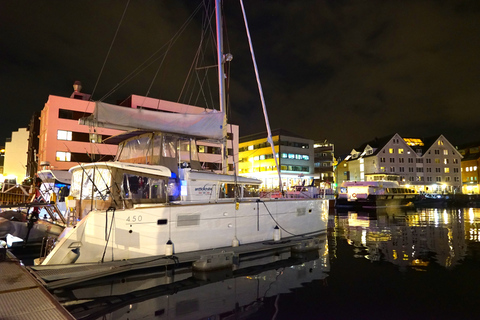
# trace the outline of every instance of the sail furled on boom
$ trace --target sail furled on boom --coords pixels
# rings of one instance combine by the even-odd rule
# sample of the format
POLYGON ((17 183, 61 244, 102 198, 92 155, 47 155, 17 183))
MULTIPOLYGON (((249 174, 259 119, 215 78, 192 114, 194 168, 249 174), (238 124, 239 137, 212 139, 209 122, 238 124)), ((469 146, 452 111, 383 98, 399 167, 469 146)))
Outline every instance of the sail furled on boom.
POLYGON ((131 108, 114 105, 101 102, 96 102, 95 110, 91 116, 79 120, 79 124, 127 131, 136 129, 157 131, 174 133, 220 140, 224 138, 224 133, 223 129, 224 123, 224 112, 213 110, 209 112, 205 111, 201 113, 176 113, 160 111, 143 108, 131 108))

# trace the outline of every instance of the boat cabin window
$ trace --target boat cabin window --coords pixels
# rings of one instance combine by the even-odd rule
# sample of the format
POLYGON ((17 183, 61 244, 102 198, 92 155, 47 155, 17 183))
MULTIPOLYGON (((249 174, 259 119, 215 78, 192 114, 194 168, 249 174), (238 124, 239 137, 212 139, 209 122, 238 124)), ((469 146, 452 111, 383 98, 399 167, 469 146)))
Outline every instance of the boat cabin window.
MULTIPOLYGON (((237 190, 237 194, 244 198, 259 197, 260 192, 259 189, 259 185, 241 185, 237 184, 236 187, 237 190), (243 194, 242 191, 242 186, 243 188, 243 194)), ((220 184, 219 193, 219 197, 220 199, 225 198, 235 198, 235 184, 233 183, 227 184, 229 183, 222 183, 220 184)))
POLYGON ((105 200, 109 199, 109 192, 111 181, 111 174, 109 169, 105 168, 98 168, 88 168, 77 170, 72 173, 72 180, 70 194, 71 195, 78 199, 88 199, 105 200))
POLYGON ((147 177, 139 175, 123 173, 123 182, 121 188, 125 199, 131 199, 133 203, 147 203, 151 202, 156 203, 162 203, 166 202, 165 181, 162 179, 147 177))
POLYGON ((148 154, 151 154, 150 150, 151 142, 151 136, 142 136, 125 142, 118 157, 118 160, 123 162, 138 163, 143 164, 147 163, 147 158, 148 154))
MULTIPOLYGON (((235 198, 235 184, 220 183, 219 193, 219 197, 220 199, 225 198, 235 198)), ((237 184, 237 188, 239 187, 237 184)))
POLYGON ((243 196, 244 198, 249 197, 259 197, 260 193, 259 189, 259 185, 244 185, 243 190, 243 196))

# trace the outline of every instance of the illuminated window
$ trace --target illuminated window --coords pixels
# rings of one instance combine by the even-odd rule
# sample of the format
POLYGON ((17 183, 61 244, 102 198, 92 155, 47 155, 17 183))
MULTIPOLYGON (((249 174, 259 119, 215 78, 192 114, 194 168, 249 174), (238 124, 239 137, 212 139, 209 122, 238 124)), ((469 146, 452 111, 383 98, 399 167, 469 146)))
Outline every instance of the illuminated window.
POLYGON ((440 159, 439 158, 435 158, 435 162, 436 164, 440 164, 440 159))
POLYGON ((448 159, 444 159, 444 164, 448 164, 449 162, 449 160, 448 159))
POLYGON ((251 150, 249 151, 254 150, 254 146, 253 145, 249 145, 251 146, 248 146, 248 150, 251 150))
POLYGON ((439 146, 444 145, 444 142, 441 140, 439 140, 438 143, 439 146))
POLYGON ((448 150, 443 150, 443 154, 445 155, 448 155, 448 150))
POLYGON ((260 155, 259 158, 259 160, 265 160, 265 155, 260 155))
POLYGON ((295 159, 295 154, 288 154, 288 159, 295 159))
POLYGON ((477 171, 477 166, 474 166, 473 169, 475 171, 477 171))
POLYGON ((56 161, 71 161, 71 153, 69 152, 65 152, 57 151, 56 154, 56 161))
POLYGON ((389 148, 389 153, 392 154, 394 153, 394 149, 393 148, 389 148))
POLYGON ((302 159, 302 155, 298 154, 296 154, 295 157, 295 159, 300 160, 302 159))
POLYGON ((283 156, 281 157, 285 159, 289 156, 285 153, 280 154, 283 156))
POLYGON ((307 155, 302 155, 302 159, 305 160, 309 160, 309 156, 307 155))
POLYGON ((402 148, 398 149, 398 154, 404 154, 404 150, 405 149, 402 148))
POLYGON ((449 173, 449 168, 447 167, 445 168, 444 169, 444 173, 449 173))
POLYGON ((254 161, 258 161, 259 160, 259 156, 254 156, 253 159, 254 161))
POLYGON ((59 140, 63 140, 72 141, 72 133, 71 131, 59 130, 57 132, 57 139, 59 140))

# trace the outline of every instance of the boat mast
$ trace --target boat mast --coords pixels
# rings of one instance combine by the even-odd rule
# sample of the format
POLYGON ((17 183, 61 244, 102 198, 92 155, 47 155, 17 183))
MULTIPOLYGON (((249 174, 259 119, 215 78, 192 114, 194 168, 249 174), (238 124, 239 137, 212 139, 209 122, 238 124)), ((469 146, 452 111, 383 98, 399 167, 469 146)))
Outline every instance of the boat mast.
POLYGON ((255 73, 259 92, 261 100, 264 117, 267 130, 267 140, 270 144, 272 149, 274 159, 277 170, 279 181, 279 191, 282 191, 283 189, 281 178, 281 174, 280 169, 278 163, 278 158, 277 158, 273 141, 267 113, 265 100, 263 95, 263 91, 260 80, 259 74, 252 43, 245 11, 243 3, 243 0, 240 0, 247 36, 249 42, 249 46, 254 66, 255 73))
POLYGON ((224 118, 222 129, 223 133, 222 160, 222 173, 227 173, 228 170, 227 165, 227 159, 228 155, 227 150, 227 132, 226 109, 225 80, 224 66, 225 60, 223 52, 223 42, 222 25, 221 4, 221 0, 216 0, 215 4, 216 16, 216 28, 217 48, 218 70, 219 94, 220 112, 223 112, 224 118))

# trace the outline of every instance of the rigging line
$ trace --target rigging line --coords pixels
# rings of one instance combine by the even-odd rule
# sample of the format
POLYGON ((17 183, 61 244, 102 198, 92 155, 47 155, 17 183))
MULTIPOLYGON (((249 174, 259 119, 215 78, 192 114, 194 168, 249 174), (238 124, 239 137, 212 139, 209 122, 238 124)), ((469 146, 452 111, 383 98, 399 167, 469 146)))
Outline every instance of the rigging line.
POLYGON ((267 110, 260 79, 254 51, 251 37, 248 25, 248 23, 243 2, 243 0, 239 0, 241 5, 245 26, 248 40, 256 77, 258 89, 262 105, 263 113, 264 113, 265 123, 268 135, 267 136, 267 141, 270 143, 276 166, 279 180, 279 189, 283 191, 283 185, 282 185, 280 168, 278 164, 278 160, 276 156, 275 147, 273 142, 272 135, 268 118, 267 110))
POLYGON ((128 7, 130 2, 130 0, 127 1, 127 2, 121 18, 117 27, 117 29, 110 45, 110 47, 108 51, 104 61, 98 77, 91 95, 93 97, 102 74, 109 56, 112 48, 117 36, 121 25, 126 13, 128 7))
POLYGON ((267 206, 266 205, 265 201, 260 200, 256 200, 263 203, 267 211, 272 219, 280 229, 281 229, 287 233, 293 236, 297 236, 306 237, 303 235, 299 235, 292 233, 288 231, 284 228, 278 223, 270 212, 267 206))
MULTIPOLYGON (((107 209, 105 215, 106 219, 105 230, 105 241, 106 241, 104 249, 102 256, 101 263, 103 263, 106 252, 113 227, 115 216, 115 208, 113 207, 111 207, 107 209), (112 215, 112 219, 110 225, 110 231, 109 229, 108 234, 107 236, 108 220, 108 214, 109 210, 111 210, 113 211, 112 215)), ((113 260, 113 252, 112 254, 112 262, 113 260)))
MULTIPOLYGON (((104 100, 119 88, 139 74, 149 66, 156 61, 162 57, 155 58, 151 63, 150 60, 154 58, 157 54, 167 46, 167 44, 165 44, 157 50, 152 54, 141 64, 116 85, 99 100, 100 101, 104 100)), ((174 43, 180 36, 192 20, 202 5, 200 4, 188 18, 169 42, 174 43)))
MULTIPOLYGON (((189 81, 192 71, 196 69, 198 65, 198 60, 201 53, 202 44, 203 44, 205 36, 203 30, 201 33, 200 42, 194 58, 191 65, 185 81, 180 92, 179 97, 176 102, 180 102, 181 98, 183 94, 186 89, 187 84, 189 81)), ((206 24, 205 20, 211 20, 211 16, 210 18, 207 17, 202 24, 203 25, 202 30, 204 29, 206 24)), ((191 101, 187 99, 188 104, 191 101)), ((209 12, 208 11, 207 8, 205 11, 209 12)))

